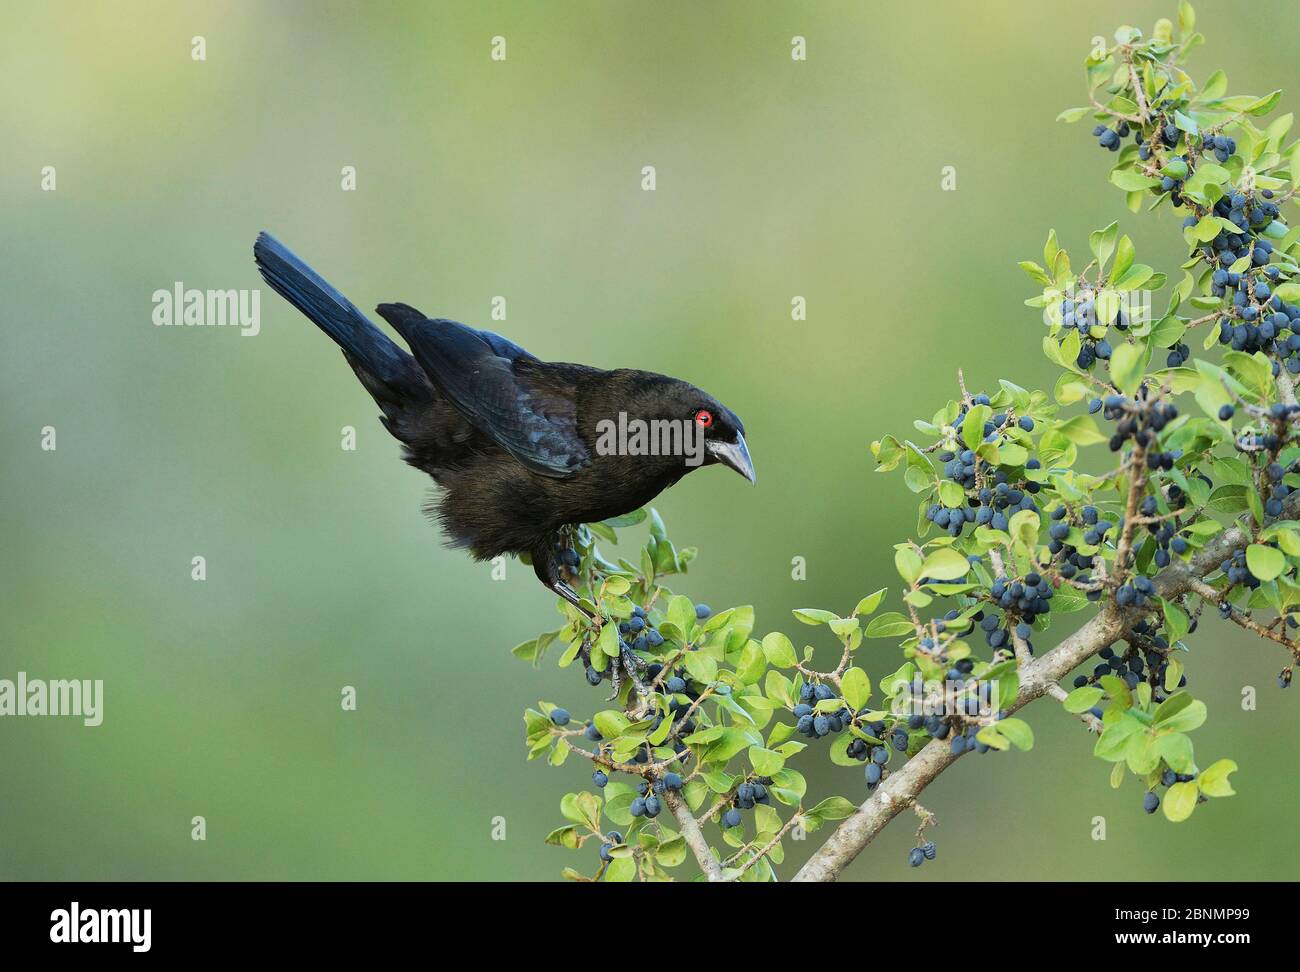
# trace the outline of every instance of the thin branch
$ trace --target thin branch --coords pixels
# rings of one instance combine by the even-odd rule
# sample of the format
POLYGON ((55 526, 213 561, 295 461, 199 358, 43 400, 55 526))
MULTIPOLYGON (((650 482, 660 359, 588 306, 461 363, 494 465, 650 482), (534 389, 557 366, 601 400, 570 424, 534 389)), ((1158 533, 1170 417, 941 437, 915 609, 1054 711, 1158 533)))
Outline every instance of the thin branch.
POLYGON ((665 790, 664 800, 679 823, 683 837, 709 882, 723 882, 724 878, 719 863, 714 857, 696 819, 685 803, 675 791, 665 790))
POLYGON ((784 836, 802 817, 802 811, 797 811, 792 816, 764 847, 746 861, 740 868, 740 873, 742 874, 764 857, 775 847, 784 836))
MULTIPOLYGON (((1275 642, 1288 650, 1296 662, 1300 664, 1300 645, 1290 640, 1270 627, 1265 627, 1229 605, 1231 610, 1227 618, 1243 628, 1262 638, 1275 642)), ((1224 602, 1224 595, 1214 587, 1198 579, 1191 582, 1189 590, 1216 606, 1224 602)))
POLYGON ((1297 401, 1294 383, 1292 378, 1285 368, 1280 368, 1276 381, 1283 403, 1292 406, 1296 405, 1297 401))

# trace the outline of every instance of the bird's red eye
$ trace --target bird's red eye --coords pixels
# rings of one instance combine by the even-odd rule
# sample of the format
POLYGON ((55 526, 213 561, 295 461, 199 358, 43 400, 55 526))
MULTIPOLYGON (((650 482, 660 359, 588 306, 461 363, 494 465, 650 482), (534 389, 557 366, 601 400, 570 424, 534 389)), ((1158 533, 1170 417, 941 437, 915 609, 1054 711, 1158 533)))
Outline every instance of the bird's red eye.
POLYGON ((700 427, 705 428, 709 427, 713 422, 713 417, 708 410, 699 410, 695 417, 695 421, 700 427))

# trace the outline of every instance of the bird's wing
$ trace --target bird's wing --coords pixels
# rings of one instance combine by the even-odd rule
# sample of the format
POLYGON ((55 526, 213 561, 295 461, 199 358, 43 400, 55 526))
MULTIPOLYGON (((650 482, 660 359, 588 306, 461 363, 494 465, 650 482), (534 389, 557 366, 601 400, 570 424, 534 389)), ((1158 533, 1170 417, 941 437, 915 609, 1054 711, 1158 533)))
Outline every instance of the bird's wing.
POLYGON ((385 314, 379 311, 400 331, 423 370, 469 421, 510 453, 527 468, 544 476, 565 477, 590 463, 590 453, 577 432, 576 388, 570 383, 546 373, 544 365, 517 345, 488 331, 479 331, 448 319, 414 319, 414 315, 385 314))

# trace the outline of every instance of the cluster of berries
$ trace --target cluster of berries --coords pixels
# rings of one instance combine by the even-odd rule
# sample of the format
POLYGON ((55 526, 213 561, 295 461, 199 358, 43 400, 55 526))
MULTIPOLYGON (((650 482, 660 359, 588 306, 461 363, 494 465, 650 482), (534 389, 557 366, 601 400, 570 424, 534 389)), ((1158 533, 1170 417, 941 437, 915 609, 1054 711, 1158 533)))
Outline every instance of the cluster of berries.
MULTIPOLYGON (((1174 554, 1180 556, 1187 553, 1190 548, 1188 541, 1178 534, 1178 527, 1175 520, 1158 518, 1159 508, 1157 497, 1149 495, 1142 502, 1139 508, 1140 515, 1150 521, 1146 525, 1147 532, 1155 542, 1156 548, 1153 559, 1156 566, 1161 569, 1170 563, 1174 554)), ((1185 498, 1180 488, 1173 484, 1170 490, 1169 500, 1172 511, 1176 512, 1185 506, 1185 498)), ((1198 472, 1196 476, 1209 485, 1213 485, 1209 479, 1198 472)))
MULTIPOLYGON (((1245 550, 1237 550, 1228 558, 1221 562, 1220 569, 1227 579, 1230 587, 1240 586, 1253 590, 1260 586, 1260 580, 1251 573, 1247 563, 1245 550)), ((1225 601, 1220 607, 1220 614, 1226 618, 1231 614, 1230 605, 1225 601), (1229 611, 1224 611, 1225 606, 1229 607, 1229 611)))
POLYGON ((799 701, 795 706, 793 712, 797 720, 796 729, 802 734, 811 738, 818 738, 840 732, 853 721, 854 714, 850 708, 840 700, 828 685, 818 682, 807 682, 800 688, 799 701), (819 705, 831 701, 841 701, 840 707, 819 705))
POLYGON ((1061 338, 1072 329, 1077 329, 1081 344, 1074 364, 1084 370, 1090 370, 1098 360, 1109 360, 1112 354, 1112 347, 1107 337, 1109 329, 1112 325, 1121 333, 1126 332, 1132 323, 1128 309, 1121 303, 1112 320, 1099 319, 1095 292, 1086 286, 1077 292, 1063 297, 1059 306, 1062 327, 1061 338))
POLYGON ((1268 516, 1281 517, 1284 511, 1283 502, 1291 494, 1292 490, 1283 480, 1288 471, 1295 472, 1297 467, 1297 463, 1293 463, 1288 467, 1283 467, 1280 463, 1272 462, 1265 467, 1265 474, 1270 485, 1268 498, 1265 502, 1265 512, 1268 516))
MULTIPOLYGON (((1261 273, 1239 272, 1220 267, 1211 273, 1211 288, 1216 296, 1231 297, 1219 320, 1218 342, 1235 350, 1250 353, 1261 351, 1272 356, 1284 367, 1292 374, 1300 373, 1300 306, 1288 303, 1275 293, 1269 280, 1275 281, 1280 275, 1277 267, 1269 266, 1261 273)), ((1255 252, 1262 252, 1268 241, 1258 241, 1255 252)))
MULTIPOLYGON (((992 486, 981 488, 976 497, 968 497, 966 506, 961 508, 949 508, 934 503, 926 510, 926 518, 955 538, 960 536, 966 524, 986 525, 996 530, 1006 531, 1009 527, 1010 517, 1022 510, 1038 510, 1031 494, 1038 492, 1040 485, 1033 481, 1026 481, 1013 486, 1006 471, 1000 469, 995 472, 992 486)), ((970 469, 973 484, 974 453, 968 450, 947 463, 963 462, 963 470, 970 469), (970 466, 964 465, 969 460, 970 466)), ((1039 460, 1030 458, 1024 467, 1031 470, 1040 468, 1039 460)), ((951 453, 943 453, 941 459, 951 453)))
POLYGON ((926 860, 935 860, 937 853, 937 849, 934 841, 927 841, 910 850, 908 860, 911 867, 919 867, 926 860))
POLYGON ((977 738, 980 726, 972 724, 967 726, 963 732, 953 734, 950 743, 950 752, 955 756, 959 756, 966 752, 986 753, 994 750, 985 743, 977 738))
MULTIPOLYGON (((619 645, 622 652, 654 652, 665 643, 664 637, 650 620, 644 608, 638 605, 633 608, 632 616, 618 623, 619 645)), ((608 668, 603 672, 588 664, 585 669, 586 681, 593 686, 599 686, 604 679, 611 676, 612 668, 608 668)), ((701 604, 696 606, 696 615, 699 620, 707 619, 712 611, 707 605, 701 604)), ((652 663, 649 667, 649 673, 651 677, 657 676, 661 666, 652 663)), ((671 692, 684 692, 684 682, 682 689, 667 688, 671 692)))
MULTIPOLYGON (((1148 619, 1142 619, 1130 629, 1126 645, 1117 652, 1114 647, 1108 646, 1099 651, 1100 662, 1095 666, 1091 675, 1077 675, 1073 681, 1074 688, 1079 688, 1094 683, 1104 676, 1113 675, 1123 680, 1130 690, 1136 689, 1140 682, 1145 681, 1153 688, 1153 701, 1164 701, 1164 683, 1167 672, 1170 647, 1168 640, 1159 633, 1159 626, 1148 619)), ((1103 710, 1095 707, 1090 712, 1100 719, 1103 710)), ((1182 674, 1177 688, 1186 687, 1186 676, 1182 674)), ((1189 628, 1189 633, 1195 630, 1196 624, 1194 619, 1189 628)))
MULTIPOLYGON (((1080 581, 1086 581, 1089 576, 1085 572, 1093 568, 1095 560, 1094 555, 1080 553, 1077 547, 1068 543, 1072 527, 1067 518, 1070 511, 1065 505, 1058 505, 1050 511, 1052 523, 1049 529, 1049 551, 1061 577, 1068 580, 1077 576, 1080 581)), ((1099 520, 1096 508, 1088 505, 1081 512, 1081 524, 1088 528, 1084 542, 1090 545, 1098 545, 1112 524, 1099 520), (1087 538, 1094 536, 1098 539, 1095 543, 1087 538)))
POLYGON ((1140 130, 1132 128, 1127 121, 1121 120, 1115 128, 1100 124, 1094 127, 1093 134, 1098 140, 1100 147, 1112 152, 1117 152, 1121 146, 1122 140, 1134 134, 1137 141, 1142 141, 1142 134, 1140 130))
POLYGON ((1002 577, 995 578, 990 588, 990 595, 1008 616, 1007 628, 1001 627, 1002 620, 991 614, 983 618, 979 623, 985 632, 990 647, 997 649, 1009 643, 1011 635, 1009 615, 1014 615, 1017 620, 1015 634, 1027 643, 1032 633, 1032 626, 1039 615, 1048 614, 1051 609, 1051 601, 1055 592, 1049 580, 1035 571, 1029 571, 1021 579, 1012 580, 1002 577))
POLYGON ((652 819, 660 813, 664 796, 669 791, 677 792, 683 787, 683 780, 680 775, 674 772, 667 772, 651 783, 642 779, 638 784, 637 791, 638 795, 632 801, 628 811, 634 818, 644 816, 652 819))
POLYGON ((1178 417, 1178 408, 1171 403, 1148 400, 1147 387, 1143 386, 1134 398, 1118 395, 1111 395, 1102 400, 1098 409, 1106 420, 1116 422, 1116 429, 1109 442, 1110 451, 1117 452, 1131 439, 1139 446, 1147 450, 1147 467, 1153 470, 1170 470, 1182 452, 1163 452, 1157 449, 1159 433, 1178 417))
POLYGON ((736 789, 731 806, 722 815, 722 826, 727 829, 738 827, 742 822, 741 810, 749 811, 759 804, 770 804, 769 788, 773 782, 770 777, 759 777, 754 780, 742 782, 736 789))
POLYGON ((639 606, 633 607, 633 615, 626 620, 619 623, 619 632, 628 643, 633 650, 640 651, 652 650, 664 644, 664 638, 648 619, 643 608, 639 606))

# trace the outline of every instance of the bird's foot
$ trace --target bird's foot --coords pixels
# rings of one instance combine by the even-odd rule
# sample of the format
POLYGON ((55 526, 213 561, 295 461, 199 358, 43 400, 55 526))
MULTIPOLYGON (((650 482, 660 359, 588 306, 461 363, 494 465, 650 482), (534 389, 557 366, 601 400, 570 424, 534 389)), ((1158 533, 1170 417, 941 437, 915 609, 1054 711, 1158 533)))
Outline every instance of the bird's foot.
POLYGON ((636 704, 628 710, 629 717, 636 721, 646 716, 650 711, 653 701, 654 693, 642 678, 649 666, 641 659, 624 643, 621 648, 619 660, 614 667, 616 673, 621 667, 631 680, 636 698, 636 704))
POLYGON ((589 610, 582 604, 580 596, 570 585, 561 580, 558 580, 549 585, 554 592, 573 606, 593 623, 598 631, 604 622, 603 618, 589 610))
POLYGON ((612 687, 612 694, 604 701, 611 702, 617 700, 622 688, 622 683, 621 666, 617 661, 611 666, 610 671, 612 687))

